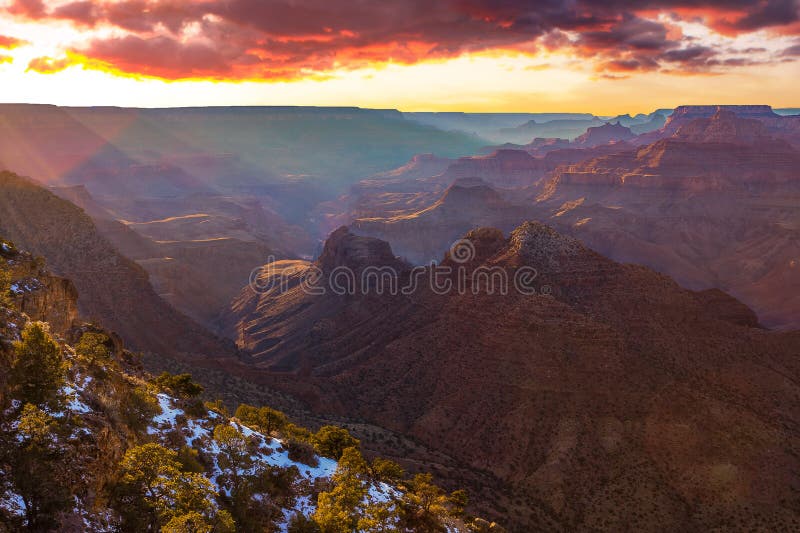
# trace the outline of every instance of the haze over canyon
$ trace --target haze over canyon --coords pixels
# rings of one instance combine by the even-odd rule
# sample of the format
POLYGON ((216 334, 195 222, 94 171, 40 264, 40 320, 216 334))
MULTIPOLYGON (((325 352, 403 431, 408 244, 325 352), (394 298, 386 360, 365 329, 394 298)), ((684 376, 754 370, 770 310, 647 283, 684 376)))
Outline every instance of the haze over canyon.
POLYGON ((0 237, 44 260, 48 273, 31 266, 12 268, 14 305, 31 320, 48 320, 53 333, 72 343, 80 323, 91 322, 117 344, 140 352, 144 371, 190 372, 211 400, 271 406, 313 430, 330 423, 347 427, 368 457, 386 455, 411 472, 429 471, 446 490, 467 489, 467 512, 441 522, 447 530, 512 530, 795 530, 799 521, 800 457, 800 113, 763 105, 687 105, 640 115, 599 116, 577 113, 422 113, 335 107, 88 108, 0 103, 0 237), (343 291, 315 291, 307 281, 346 272, 360 280, 370 270, 392 274, 343 291), (420 278, 413 291, 382 290, 386 281, 401 285, 420 278), (491 282, 528 280, 493 291, 491 282))

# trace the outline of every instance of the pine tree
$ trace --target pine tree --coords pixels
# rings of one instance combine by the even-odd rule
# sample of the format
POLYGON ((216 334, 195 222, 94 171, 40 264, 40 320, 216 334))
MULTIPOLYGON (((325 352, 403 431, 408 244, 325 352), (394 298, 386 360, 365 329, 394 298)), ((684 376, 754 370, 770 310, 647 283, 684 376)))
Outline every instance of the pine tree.
POLYGON ((30 322, 25 327, 21 335, 21 340, 14 343, 13 350, 13 359, 9 379, 13 396, 23 404, 28 403, 43 408, 48 408, 54 411, 63 406, 64 396, 62 389, 65 385, 67 367, 60 348, 50 335, 48 324, 41 322, 30 322))
POLYGON ((167 372, 162 372, 154 381, 156 385, 172 393, 185 398, 194 398, 202 394, 204 389, 201 385, 193 381, 191 375, 187 373, 174 375, 167 372))
POLYGON ((333 477, 334 486, 330 491, 319 493, 317 507, 314 518, 323 533, 351 533, 358 528, 358 524, 363 512, 361 508, 367 493, 367 485, 366 481, 367 465, 357 448, 349 447, 343 451, 336 471, 333 477))
POLYGON ((218 464, 222 474, 217 479, 218 483, 229 491, 230 497, 225 499, 229 502, 233 517, 238 529, 245 530, 270 530, 277 513, 275 507, 268 501, 264 502, 252 498, 259 473, 251 473, 247 472, 254 464, 249 452, 247 439, 240 430, 229 424, 220 424, 214 428, 213 435, 220 451, 217 457, 218 464))
POLYGON ((398 530, 399 513, 395 502, 378 502, 367 505, 363 511, 363 515, 358 522, 357 528, 360 533, 391 533, 398 530))
POLYGON ((466 491, 462 489, 454 490, 450 495, 449 500, 452 508, 450 513, 456 516, 463 516, 466 507, 468 503, 468 495, 466 491))
POLYGON ((4 447, 10 454, 9 461, 11 471, 9 476, 12 490, 20 495, 24 505, 25 525, 29 531, 46 531, 56 527, 58 514, 71 506, 71 495, 66 478, 70 463, 69 448, 63 444, 64 423, 55 419, 33 404, 24 404, 16 425, 17 429, 4 447))
POLYGON ((220 454, 218 459, 219 465, 224 474, 224 483, 230 490, 236 491, 240 484, 240 477, 243 470, 249 467, 252 463, 248 449, 246 437, 236 428, 229 424, 221 424, 214 427, 213 436, 218 445, 220 450, 220 454))
POLYGON ((376 457, 373 461, 371 467, 372 474, 377 480, 389 483, 399 481, 404 477, 405 473, 402 467, 397 463, 393 461, 379 457, 376 457))

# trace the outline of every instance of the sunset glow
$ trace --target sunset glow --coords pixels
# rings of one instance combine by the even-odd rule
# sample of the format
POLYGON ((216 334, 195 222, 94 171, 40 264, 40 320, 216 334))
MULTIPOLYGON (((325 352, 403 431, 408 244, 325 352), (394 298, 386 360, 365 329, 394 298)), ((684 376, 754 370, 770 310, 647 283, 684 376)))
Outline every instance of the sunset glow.
POLYGON ((487 2, 477 1, 421 3, 393 1, 373 5, 340 7, 312 0, 300 2, 205 1, 201 2, 135 1, 88 2, 17 0, 0 3, 0 81, 3 85, 2 101, 74 105, 165 106, 200 105, 351 105, 421 110, 502 111, 592 111, 598 113, 640 112, 687 103, 769 103, 776 107, 798 105, 794 81, 800 78, 799 10, 795 1, 709 2, 700 10, 693 1, 640 1, 641 10, 625 12, 625 2, 540 2, 532 10, 527 2, 487 2))

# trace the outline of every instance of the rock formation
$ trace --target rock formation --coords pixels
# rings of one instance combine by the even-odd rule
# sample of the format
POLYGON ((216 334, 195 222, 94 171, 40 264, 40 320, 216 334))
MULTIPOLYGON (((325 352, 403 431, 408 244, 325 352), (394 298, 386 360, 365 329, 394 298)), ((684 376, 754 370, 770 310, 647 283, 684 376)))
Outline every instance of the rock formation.
POLYGON ((601 126, 589 127, 585 133, 577 137, 572 144, 577 147, 584 147, 589 148, 613 142, 625 141, 634 137, 633 133, 629 128, 624 126, 618 122, 613 124, 609 122, 601 126))
POLYGON ((65 335, 78 317, 78 309, 77 305, 78 295, 74 284, 68 279, 53 275, 44 268, 42 261, 36 259, 28 253, 19 251, 0 237, 0 266, 11 275, 10 282, 11 301, 14 307, 28 316, 31 320, 49 322, 52 333, 65 335))
MULTIPOLYGON (((257 353, 251 378, 302 397, 319 412, 349 413, 410 436, 458 462, 439 471, 441 479, 466 471, 488 472, 493 478, 470 487, 492 499, 486 513, 508 517, 514 530, 651 529, 705 530, 723 527, 733 519, 738 527, 791 528, 798 511, 779 502, 793 498, 792 472, 798 468, 799 335, 760 330, 746 308, 722 292, 694 292, 645 267, 615 263, 538 223, 525 223, 505 239, 497 230, 478 229, 465 236, 473 242, 475 261, 445 257, 441 267, 450 266, 453 282, 465 274, 463 290, 433 291, 425 282, 409 294, 308 294, 297 281, 309 264, 293 265, 294 282, 285 289, 257 293, 244 289, 228 319, 228 330, 257 353), (513 280, 518 272, 536 273, 507 294, 482 290, 480 268, 496 268, 513 280)), ((357 239, 341 229, 330 242, 325 257, 355 257, 338 249, 357 239)), ((369 240, 358 247, 387 251, 385 246, 369 240)))

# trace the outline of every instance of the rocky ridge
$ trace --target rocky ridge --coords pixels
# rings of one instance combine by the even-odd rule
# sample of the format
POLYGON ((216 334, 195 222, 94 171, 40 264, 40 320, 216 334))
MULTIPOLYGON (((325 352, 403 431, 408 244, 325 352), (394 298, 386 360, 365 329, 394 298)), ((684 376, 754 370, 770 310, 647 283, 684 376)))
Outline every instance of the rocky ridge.
POLYGON ((308 295, 297 286, 261 294, 244 289, 229 320, 230 332, 247 332, 239 340, 259 354, 256 361, 262 383, 300 394, 320 412, 348 412, 409 435, 455 458, 460 466, 491 472, 497 482, 487 514, 503 507, 515 530, 603 528, 634 524, 639 530, 669 526, 690 531, 719 527, 732 517, 740 524, 768 524, 775 528, 787 527, 797 516, 778 503, 792 491, 792 481, 783 474, 794 463, 795 417, 798 334, 765 332, 742 305, 721 292, 695 292, 683 289, 669 278, 640 266, 615 263, 539 223, 522 224, 507 240, 496 230, 475 230, 466 236, 473 239, 476 261, 464 263, 445 257, 441 265, 466 268, 466 290, 439 294, 424 287, 411 294, 308 295), (511 279, 524 267, 536 270, 531 291, 500 293, 473 292, 479 267, 498 267, 511 279))

